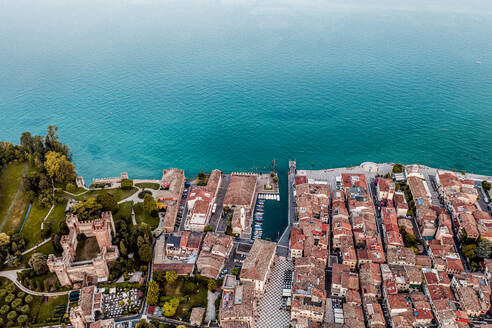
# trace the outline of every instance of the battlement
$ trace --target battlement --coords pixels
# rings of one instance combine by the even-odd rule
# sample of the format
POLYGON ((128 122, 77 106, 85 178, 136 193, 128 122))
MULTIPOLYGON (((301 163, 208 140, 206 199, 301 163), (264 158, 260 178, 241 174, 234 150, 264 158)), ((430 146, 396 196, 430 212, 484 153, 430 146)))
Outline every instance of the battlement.
POLYGON ((60 242, 63 248, 63 253, 61 257, 56 257, 52 254, 49 255, 47 263, 50 271, 56 273, 59 280, 62 285, 70 285, 74 282, 85 281, 87 276, 93 277, 100 281, 105 280, 109 277, 109 270, 107 262, 116 260, 119 254, 117 247, 112 245, 112 234, 115 230, 112 214, 110 211, 101 213, 101 217, 93 220, 80 222, 76 215, 69 214, 66 218, 66 222, 69 229, 69 234, 62 236, 60 242), (89 265, 74 265, 73 261, 76 257, 77 243, 78 245, 77 236, 80 232, 84 234, 88 237, 96 237, 99 247, 101 251, 96 257, 92 259, 89 265))

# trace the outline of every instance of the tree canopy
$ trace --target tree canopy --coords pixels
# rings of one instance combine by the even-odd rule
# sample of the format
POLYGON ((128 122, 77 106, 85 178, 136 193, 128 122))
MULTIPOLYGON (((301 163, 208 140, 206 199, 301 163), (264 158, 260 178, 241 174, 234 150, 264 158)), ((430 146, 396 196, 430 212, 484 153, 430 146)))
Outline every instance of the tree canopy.
POLYGON ((73 164, 67 158, 64 154, 53 151, 49 151, 46 155, 46 159, 45 164, 46 170, 49 176, 57 182, 66 183, 74 180, 76 176, 75 173, 75 168, 73 164))
POLYGON ((165 274, 165 278, 167 282, 172 284, 173 283, 177 280, 177 272, 175 271, 167 271, 165 274))
POLYGON ((158 303, 159 295, 159 286, 157 282, 153 280, 151 280, 148 285, 147 300, 147 302, 151 305, 155 305, 158 303))

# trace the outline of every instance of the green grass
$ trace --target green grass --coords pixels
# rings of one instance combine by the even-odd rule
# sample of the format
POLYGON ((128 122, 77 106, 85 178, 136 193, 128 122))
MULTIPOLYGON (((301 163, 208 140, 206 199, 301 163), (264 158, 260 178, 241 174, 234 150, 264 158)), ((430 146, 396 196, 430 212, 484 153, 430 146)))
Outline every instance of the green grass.
POLYGON ((67 305, 68 299, 68 295, 64 295, 60 296, 54 297, 49 297, 47 302, 45 303, 43 298, 41 297, 38 304, 36 304, 36 310, 33 303, 33 310, 38 312, 36 323, 40 324, 43 323, 50 322, 54 319, 52 318, 56 310, 60 313, 62 308, 67 305))
MULTIPOLYGON (((30 310, 27 314, 29 318, 28 323, 35 324, 42 324, 56 321, 56 319, 52 317, 54 316, 55 312, 60 312, 62 318, 65 311, 68 299, 68 295, 62 295, 64 296, 52 297, 48 298, 47 302, 44 302, 44 297, 38 296, 33 296, 33 301, 29 304, 30 310)), ((0 282, 1 288, 5 288, 6 285, 12 283, 5 278, 0 278, 0 282)), ((4 326, 7 326, 7 314, 3 315, 0 315, 3 318, 4 326)), ((4 305, 6 300, 0 298, 0 307, 4 305)), ((19 293, 21 289, 16 288, 15 294, 19 293)), ((13 325, 17 327, 17 324, 13 325)), ((17 313, 20 315, 20 312, 17 313)))
POLYGON ((49 211, 49 208, 43 208, 36 200, 32 206, 30 212, 26 221, 23 228, 22 233, 27 243, 25 249, 28 249, 34 246, 43 240, 40 231, 41 227, 41 223, 49 211))
POLYGON ((2 169, 0 173, 0 231, 7 232, 11 230, 13 231, 17 231, 24 217, 28 205, 28 201, 22 189, 21 190, 8 218, 5 217, 12 202, 13 202, 18 188, 21 183, 22 175, 25 167, 25 163, 13 163, 2 169))
POLYGON ((122 219, 124 217, 130 219, 131 219, 131 217, 133 202, 131 201, 127 202, 125 202, 121 204, 119 204, 119 210, 115 213, 113 217, 115 222, 122 219))
POLYGON ((152 231, 155 227, 156 229, 159 223, 159 217, 152 217, 147 211, 143 210, 142 205, 144 203, 139 203, 134 205, 134 209, 137 223, 142 223, 142 222, 147 224, 151 227, 152 231))
POLYGON ((117 201, 119 201, 127 198, 132 195, 138 190, 137 188, 133 188, 128 190, 124 190, 119 188, 118 189, 96 190, 90 191, 82 195, 74 197, 66 194, 67 198, 73 198, 76 200, 82 201, 86 200, 90 198, 97 197, 99 194, 107 192, 113 194, 113 195, 117 201))
POLYGON ((148 188, 156 190, 158 190, 160 186, 158 183, 136 183, 135 186, 142 188, 148 188))
POLYGON ((190 295, 185 295, 181 290, 183 286, 186 281, 195 281, 191 278, 180 277, 172 284, 165 282, 161 289, 161 296, 172 297, 181 297, 186 300, 181 302, 176 312, 175 318, 181 318, 187 320, 190 314, 193 307, 207 307, 207 287, 205 283, 200 283, 197 290, 194 294, 190 295))
POLYGON ((24 265, 24 267, 28 267, 28 262, 31 257, 34 253, 53 254, 55 254, 55 250, 53 246, 53 244, 51 241, 30 252, 26 254, 21 257, 21 261, 24 265))
POLYGON ((46 224, 50 224, 52 232, 58 232, 59 230, 59 224, 64 221, 66 217, 65 213, 66 203, 68 202, 64 201, 60 203, 57 203, 55 207, 51 213, 50 214, 45 223, 46 224))

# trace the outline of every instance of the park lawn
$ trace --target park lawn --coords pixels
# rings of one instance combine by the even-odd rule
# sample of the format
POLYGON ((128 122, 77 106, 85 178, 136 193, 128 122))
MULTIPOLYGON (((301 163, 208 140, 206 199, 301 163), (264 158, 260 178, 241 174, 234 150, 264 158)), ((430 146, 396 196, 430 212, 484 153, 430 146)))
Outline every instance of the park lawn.
POLYGON ((116 201, 120 201, 129 197, 139 190, 137 188, 133 188, 128 190, 124 190, 120 188, 115 188, 117 189, 95 190, 89 191, 79 196, 71 196, 67 194, 68 198, 73 198, 76 200, 80 201, 84 201, 90 198, 96 197, 100 194, 106 192, 110 193, 115 197, 116 201))
POLYGON ((50 254, 56 254, 52 241, 50 241, 35 249, 28 253, 27 253, 21 257, 21 262, 23 265, 23 267, 28 267, 28 262, 31 257, 34 253, 41 253, 49 255, 50 254))
POLYGON ((164 291, 163 295, 167 297, 178 297, 186 299, 180 302, 178 308, 174 317, 183 319, 188 320, 191 313, 191 309, 194 307, 207 307, 207 287, 205 283, 199 283, 197 291, 191 295, 185 295, 181 290, 183 286, 186 281, 194 281, 193 278, 178 277, 178 278, 173 284, 165 282, 163 290, 164 291))
POLYGON ((50 224, 52 232, 58 232, 59 230, 59 223, 65 221, 66 216, 65 211, 67 203, 67 201, 63 201, 56 204, 55 207, 48 217, 45 223, 45 225, 50 224))
POLYGON ((44 303, 44 297, 37 297, 33 302, 32 307, 32 311, 37 314, 35 323, 38 324, 53 322, 57 322, 57 318, 60 317, 62 318, 65 312, 68 301, 68 295, 63 295, 55 297, 48 297, 48 301, 44 303), (52 317, 56 315, 56 318, 52 317))
POLYGON ((138 224, 144 223, 148 224, 151 228, 153 230, 157 228, 159 224, 160 218, 159 220, 159 216, 155 217, 153 217, 142 208, 142 203, 138 203, 133 206, 135 212, 136 220, 138 224))
POLYGON ((151 189, 158 190, 160 186, 158 183, 136 183, 135 186, 142 188, 147 188, 151 189))
POLYGON ((21 233, 26 241, 27 243, 25 249, 28 249, 36 245, 43 240, 41 233, 41 224, 43 220, 48 213, 50 208, 45 208, 40 205, 38 201, 35 201, 32 206, 23 228, 21 233))
POLYGON ((133 203, 132 201, 127 201, 129 202, 126 202, 119 204, 119 209, 113 216, 114 221, 116 222, 122 219, 123 218, 127 218, 131 220, 131 215, 132 211, 133 203))
POLYGON ((2 169, 0 173, 0 231, 7 232, 11 230, 16 231, 19 227, 26 212, 28 204, 28 201, 23 190, 21 189, 13 207, 7 219, 6 217, 9 207, 14 200, 18 189, 22 182, 22 176, 26 163, 22 162, 23 163, 13 163, 2 169))
POLYGON ((186 320, 189 320, 192 308, 196 307, 200 307, 207 308, 207 287, 200 286, 198 292, 188 297, 186 302, 181 302, 176 312, 176 316, 180 318, 186 318, 186 320))

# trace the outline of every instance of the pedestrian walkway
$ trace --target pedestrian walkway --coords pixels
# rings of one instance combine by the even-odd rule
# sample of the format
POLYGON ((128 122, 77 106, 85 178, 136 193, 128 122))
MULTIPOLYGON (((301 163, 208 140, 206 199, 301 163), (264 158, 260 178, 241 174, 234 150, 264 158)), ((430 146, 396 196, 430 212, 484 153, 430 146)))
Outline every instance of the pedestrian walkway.
POLYGON ((51 237, 48 238, 34 246, 23 252, 20 254, 23 255, 28 254, 30 252, 45 244, 50 241, 51 241, 51 237))
POLYGON ((47 219, 51 213, 55 206, 55 204, 53 204, 50 209, 46 216, 44 218, 42 222, 41 223, 41 229, 42 231, 44 227, 44 223, 47 219))
POLYGON ((204 322, 207 323, 211 322, 216 321, 216 315, 215 302, 217 298, 220 294, 221 293, 217 292, 214 293, 209 290, 208 289, 207 299, 208 303, 207 306, 207 310, 205 320, 204 322))
POLYGON ((268 282, 266 283, 264 295, 260 299, 258 310, 257 328, 270 328, 275 327, 282 328, 289 327, 290 321, 290 312, 282 308, 282 299, 283 283, 286 270, 293 270, 293 263, 284 257, 278 257, 271 271, 268 282))
POLYGON ((6 278, 10 280, 20 289, 24 292, 31 295, 38 296, 43 296, 52 297, 64 295, 68 294, 71 291, 55 292, 39 292, 33 291, 27 288, 20 283, 17 278, 17 274, 25 269, 18 269, 20 270, 16 270, 2 271, 0 273, 0 277, 2 277, 6 278))

